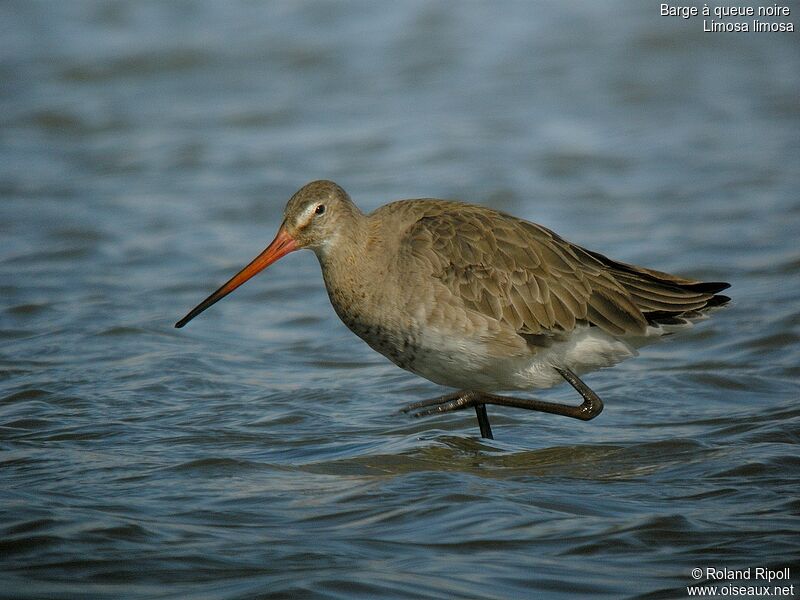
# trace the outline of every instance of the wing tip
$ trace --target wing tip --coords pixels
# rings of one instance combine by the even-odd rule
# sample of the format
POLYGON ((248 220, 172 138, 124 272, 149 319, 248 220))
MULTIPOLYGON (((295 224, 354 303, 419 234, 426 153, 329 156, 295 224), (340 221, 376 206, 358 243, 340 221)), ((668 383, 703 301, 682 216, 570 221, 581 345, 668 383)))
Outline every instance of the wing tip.
POLYGON ((725 282, 697 282, 699 283, 685 284, 679 286, 692 291, 704 293, 715 294, 723 290, 730 288, 732 284, 725 282))

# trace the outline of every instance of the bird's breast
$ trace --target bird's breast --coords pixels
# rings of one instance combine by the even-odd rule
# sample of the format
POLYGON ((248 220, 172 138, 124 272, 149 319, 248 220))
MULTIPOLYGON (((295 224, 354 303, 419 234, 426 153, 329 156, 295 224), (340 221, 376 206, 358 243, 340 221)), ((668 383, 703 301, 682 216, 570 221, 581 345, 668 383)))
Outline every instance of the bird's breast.
POLYGON ((395 297, 388 297, 385 280, 379 276, 364 279, 357 277, 357 273, 345 274, 327 271, 324 275, 326 287, 333 308, 344 324, 371 347, 402 368, 412 370, 420 352, 419 335, 420 329, 413 319, 409 318, 407 307, 395 297))

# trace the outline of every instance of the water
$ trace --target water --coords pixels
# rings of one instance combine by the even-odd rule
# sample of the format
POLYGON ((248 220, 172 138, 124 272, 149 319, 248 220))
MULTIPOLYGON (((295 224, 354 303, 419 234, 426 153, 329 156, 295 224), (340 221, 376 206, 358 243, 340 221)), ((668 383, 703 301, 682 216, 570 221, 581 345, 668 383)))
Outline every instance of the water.
MULTIPOLYGON (((659 17, 656 4, 633 2, 489 3, 81 2, 15 2, 0 4, 0 577, 2 598, 371 598, 686 597, 692 568, 789 568, 795 585, 800 573, 800 409, 798 405, 800 266, 800 55, 797 34, 709 34, 698 21, 659 17), (603 415, 590 423, 490 407, 496 441, 479 440, 474 413, 415 420, 396 413, 401 405, 441 393, 442 389, 394 367, 347 331, 329 306, 313 254, 294 254, 179 331, 172 324, 264 247, 276 231, 284 201, 299 185, 316 178, 334 178, 367 210, 401 197, 438 196, 481 202, 547 225, 576 242, 623 260, 704 279, 731 281, 734 304, 689 333, 647 349, 636 359, 584 378, 607 402, 603 415)), ((568 385, 541 394, 550 400, 577 401, 568 385)))

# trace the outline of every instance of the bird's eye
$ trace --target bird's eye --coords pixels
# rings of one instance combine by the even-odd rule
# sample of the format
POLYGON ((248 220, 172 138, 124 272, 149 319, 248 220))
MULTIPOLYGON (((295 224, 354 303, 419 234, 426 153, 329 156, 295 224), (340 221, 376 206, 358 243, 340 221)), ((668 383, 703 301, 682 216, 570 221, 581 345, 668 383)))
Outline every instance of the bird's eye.
POLYGON ((321 205, 317 205, 315 209, 315 214, 319 215, 324 214, 324 213, 326 209, 324 205, 320 204, 321 205))

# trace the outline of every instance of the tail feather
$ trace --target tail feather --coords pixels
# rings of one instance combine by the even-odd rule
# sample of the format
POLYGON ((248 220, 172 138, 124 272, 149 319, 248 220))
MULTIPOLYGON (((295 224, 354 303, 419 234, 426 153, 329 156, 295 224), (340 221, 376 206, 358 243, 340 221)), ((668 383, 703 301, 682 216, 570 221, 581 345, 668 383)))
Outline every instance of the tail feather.
POLYGON ((730 297, 717 293, 731 286, 726 282, 704 282, 685 278, 663 272, 615 261, 597 253, 589 251, 592 256, 610 268, 618 282, 624 287, 649 324, 656 326, 666 326, 671 328, 689 325, 692 320, 701 318, 707 310, 720 307, 731 301, 730 297))
POLYGON ((698 282, 691 284, 686 284, 684 287, 691 290, 706 293, 710 293, 715 294, 723 290, 730 288, 730 284, 726 282, 698 282))

